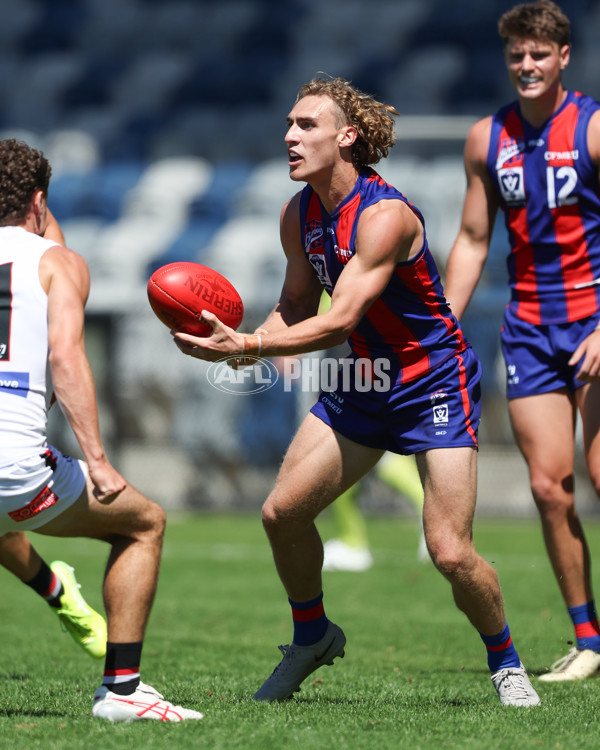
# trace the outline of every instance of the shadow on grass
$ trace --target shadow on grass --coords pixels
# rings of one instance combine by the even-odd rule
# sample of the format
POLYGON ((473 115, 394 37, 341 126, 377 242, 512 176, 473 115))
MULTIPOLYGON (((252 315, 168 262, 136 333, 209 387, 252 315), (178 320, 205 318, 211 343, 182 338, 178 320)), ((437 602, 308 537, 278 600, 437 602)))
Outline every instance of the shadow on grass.
MULTIPOLYGON (((412 696, 401 696, 377 698, 375 702, 380 705, 406 709, 412 707, 421 709, 445 707, 454 708, 473 707, 473 697, 462 698, 458 697, 446 698, 440 696, 428 697, 421 694, 412 696)), ((373 704, 373 698, 328 698, 323 696, 313 697, 296 698, 295 703, 308 707, 317 704, 325 704, 335 706, 361 708, 359 707, 370 708, 373 704)))

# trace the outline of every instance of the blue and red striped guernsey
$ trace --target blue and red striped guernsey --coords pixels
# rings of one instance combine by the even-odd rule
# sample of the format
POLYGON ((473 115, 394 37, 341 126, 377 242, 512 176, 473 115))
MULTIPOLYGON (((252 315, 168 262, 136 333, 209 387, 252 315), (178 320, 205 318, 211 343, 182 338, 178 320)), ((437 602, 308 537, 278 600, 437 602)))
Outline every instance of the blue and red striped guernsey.
POLYGON ((600 108, 600 103, 577 92, 567 92, 565 102, 541 128, 534 128, 521 117, 519 103, 515 101, 499 110, 493 117, 487 163, 487 168, 496 187, 500 206, 504 212, 511 250, 507 259, 512 307, 519 318, 536 325, 566 323, 595 315, 600 309, 600 198, 598 169, 591 159, 587 145, 587 128, 591 115, 600 108))
MULTIPOLYGON (((444 297, 440 276, 425 236, 423 246, 418 254, 407 262, 399 263, 386 289, 373 303, 359 322, 348 341, 355 356, 372 360, 386 358, 390 361, 397 383, 407 382, 424 375, 449 358, 465 350, 468 344, 444 297)), ((400 200, 407 204, 424 225, 422 214, 399 191, 387 183, 371 168, 363 168, 360 173, 354 188, 331 216, 326 212, 318 196, 309 185, 303 189, 300 205, 301 240, 307 256, 325 290, 330 294, 349 260, 354 257, 357 225, 363 210, 382 200, 400 200)))

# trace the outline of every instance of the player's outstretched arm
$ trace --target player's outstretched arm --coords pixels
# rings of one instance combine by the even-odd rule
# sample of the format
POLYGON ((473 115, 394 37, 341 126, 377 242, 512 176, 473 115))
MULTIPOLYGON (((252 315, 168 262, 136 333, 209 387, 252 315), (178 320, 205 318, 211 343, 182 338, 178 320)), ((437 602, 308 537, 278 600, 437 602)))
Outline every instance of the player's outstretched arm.
POLYGON ((405 260, 421 248, 423 240, 422 226, 410 208, 401 201, 383 201, 365 210, 359 221, 355 256, 348 262, 336 284, 330 309, 324 314, 317 314, 321 291, 317 276, 306 259, 297 233, 282 231, 282 239, 288 263, 285 281, 276 313, 264 324, 268 332, 259 336, 251 334, 240 334, 225 326, 213 315, 204 312, 202 318, 212 326, 213 332, 209 338, 202 339, 182 333, 173 332, 177 346, 185 353, 198 358, 213 361, 227 357, 292 355, 328 349, 345 341, 369 306, 385 289, 398 261, 405 260), (268 329, 269 320, 280 322, 280 326, 268 329))

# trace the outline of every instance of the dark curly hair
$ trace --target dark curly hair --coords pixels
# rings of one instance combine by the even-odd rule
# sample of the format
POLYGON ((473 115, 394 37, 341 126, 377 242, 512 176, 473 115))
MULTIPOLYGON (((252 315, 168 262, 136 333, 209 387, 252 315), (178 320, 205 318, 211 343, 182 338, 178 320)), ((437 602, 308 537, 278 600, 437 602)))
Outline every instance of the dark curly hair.
POLYGON ((51 167, 41 151, 34 149, 24 142, 13 139, 0 140, 0 226, 20 225, 24 222, 31 207, 31 200, 36 190, 41 190, 47 200, 51 171, 51 167))
POLYGON ((544 42, 555 42, 561 47, 570 44, 570 22, 559 6, 550 0, 535 0, 537 1, 517 5, 502 15, 498 23, 498 32, 506 46, 510 37, 521 39, 531 39, 544 42))
POLYGON ((393 115, 399 114, 395 108, 378 101, 373 97, 360 91, 351 85, 350 82, 340 77, 329 78, 317 76, 311 82, 304 85, 298 91, 296 102, 307 96, 327 96, 337 104, 343 118, 339 125, 348 124, 356 128, 358 135, 352 147, 352 161, 356 168, 377 163, 388 155, 389 148, 393 146, 395 140, 393 115))

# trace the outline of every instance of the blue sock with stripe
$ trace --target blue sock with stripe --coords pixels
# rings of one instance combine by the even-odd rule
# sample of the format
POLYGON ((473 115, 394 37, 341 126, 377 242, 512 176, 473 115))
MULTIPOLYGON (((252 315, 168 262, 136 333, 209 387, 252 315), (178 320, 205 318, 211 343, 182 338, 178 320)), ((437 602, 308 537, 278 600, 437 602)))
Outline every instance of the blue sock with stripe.
POLYGON ((575 630, 577 649, 582 650, 587 649, 600 652, 600 630, 596 612, 594 600, 583 605, 567 608, 575 630))
POLYGON ((311 645, 319 641, 325 634, 328 624, 328 620, 325 614, 323 604, 323 592, 319 596, 312 600, 299 603, 288 599, 291 606, 294 625, 293 643, 300 646, 306 646, 311 645))
POLYGON ((521 663, 517 652, 513 644, 508 625, 506 623, 503 631, 497 635, 489 636, 480 633, 480 636, 486 647, 487 651, 488 664, 491 674, 508 667, 520 667, 521 663))

